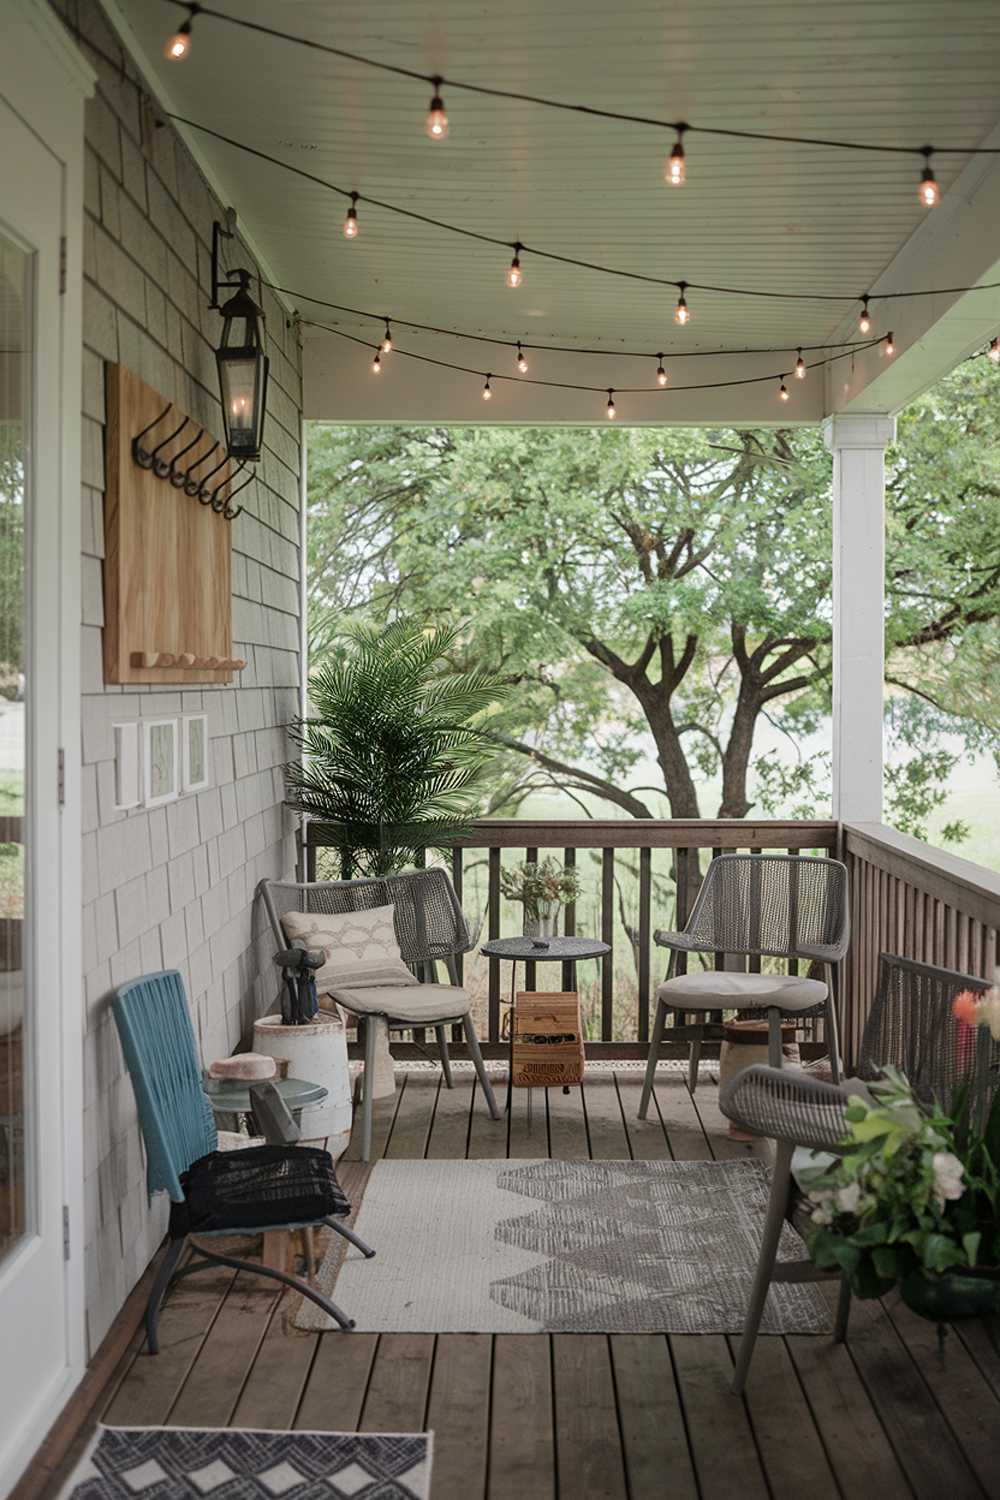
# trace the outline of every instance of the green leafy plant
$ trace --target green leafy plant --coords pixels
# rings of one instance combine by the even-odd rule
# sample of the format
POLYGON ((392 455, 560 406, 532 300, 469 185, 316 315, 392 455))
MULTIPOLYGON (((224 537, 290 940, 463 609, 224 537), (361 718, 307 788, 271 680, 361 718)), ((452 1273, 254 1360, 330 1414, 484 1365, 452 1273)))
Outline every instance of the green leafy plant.
POLYGON ((525 861, 509 869, 502 869, 500 877, 501 890, 506 899, 523 903, 527 917, 537 918, 540 907, 554 904, 565 905, 575 901, 581 893, 581 878, 575 867, 566 867, 550 856, 541 862, 525 861))
POLYGON ((336 656, 328 658, 310 679, 311 716, 295 720, 290 729, 305 758, 285 767, 288 804, 319 822, 340 853, 342 874, 386 875, 405 867, 421 850, 446 844, 468 832, 485 772, 497 749, 484 730, 503 690, 493 674, 483 671, 455 674, 448 661, 460 627, 428 631, 413 622, 399 622, 380 630, 356 629, 336 656))
POLYGON ((953 1269, 1000 1265, 1000 1092, 996 1093, 984 1127, 973 1119, 968 1092, 962 1089, 948 1110, 921 1105, 904 1075, 888 1067, 882 1080, 869 1086, 874 1102, 855 1097, 846 1111, 848 1126, 843 1155, 832 1166, 805 1173, 808 1196, 813 1205, 809 1250, 817 1266, 846 1273, 856 1296, 874 1298, 916 1272, 931 1277, 953 1269))

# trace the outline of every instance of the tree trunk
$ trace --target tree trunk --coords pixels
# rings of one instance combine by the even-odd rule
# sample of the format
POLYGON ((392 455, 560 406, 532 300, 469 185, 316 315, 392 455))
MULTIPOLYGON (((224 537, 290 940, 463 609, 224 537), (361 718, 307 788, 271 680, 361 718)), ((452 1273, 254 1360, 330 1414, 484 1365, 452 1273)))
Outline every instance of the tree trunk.
POLYGON ((644 701, 643 705, 654 740, 672 818, 697 818, 701 817, 696 789, 688 764, 680 737, 675 728, 669 705, 660 704, 654 705, 644 701))
POLYGON ((743 682, 740 690, 730 734, 724 753, 722 765, 723 776, 721 801, 718 813, 719 818, 744 818, 749 810, 747 783, 749 764, 753 746, 755 725, 760 709, 760 700, 743 682))

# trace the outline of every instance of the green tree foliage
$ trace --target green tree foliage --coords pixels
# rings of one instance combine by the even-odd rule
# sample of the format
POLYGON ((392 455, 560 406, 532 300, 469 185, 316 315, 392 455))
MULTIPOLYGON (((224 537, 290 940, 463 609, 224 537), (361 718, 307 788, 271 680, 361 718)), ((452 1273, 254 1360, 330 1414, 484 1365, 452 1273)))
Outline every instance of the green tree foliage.
POLYGON ((293 734, 308 756, 285 767, 289 804, 320 822, 340 852, 342 870, 358 875, 387 875, 410 863, 415 853, 444 843, 468 831, 468 820, 481 796, 480 786, 496 745, 484 734, 483 723, 502 692, 493 676, 480 670, 456 675, 447 668, 449 654, 456 645, 456 629, 427 630, 419 623, 402 621, 379 630, 359 629, 326 656, 308 684, 313 714, 293 725, 293 734))
MULTIPOLYGON (((327 653, 352 621, 392 618, 459 625, 450 657, 455 670, 486 669, 501 674, 511 693, 497 731, 509 751, 493 790, 493 809, 511 808, 539 785, 598 796, 633 815, 701 816, 696 780, 719 777, 719 816, 739 817, 797 799, 799 811, 822 797, 829 766, 815 757, 790 771, 754 759, 755 734, 764 715, 799 744, 829 712, 831 612, 830 460, 816 430, 370 428, 313 430, 310 459, 310 578, 314 650, 327 653), (662 784, 635 786, 635 770, 652 742, 662 784)), ((1000 610, 1000 412, 993 369, 981 359, 967 364, 903 414, 889 472, 887 674, 894 696, 890 727, 904 753, 904 769, 890 788, 899 825, 918 831, 937 802, 950 757, 927 743, 937 731, 961 732, 970 748, 997 750, 1000 719, 997 617, 1000 610)))

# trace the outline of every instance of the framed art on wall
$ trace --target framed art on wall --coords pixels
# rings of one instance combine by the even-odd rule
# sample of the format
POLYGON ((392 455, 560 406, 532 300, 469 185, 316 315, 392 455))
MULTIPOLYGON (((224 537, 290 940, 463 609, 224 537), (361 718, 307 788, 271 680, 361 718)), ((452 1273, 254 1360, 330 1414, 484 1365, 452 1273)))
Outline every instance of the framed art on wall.
POLYGON ((144 741, 144 801, 146 807, 154 807, 177 799, 179 792, 179 764, 178 723, 176 719, 152 719, 143 721, 144 741))
POLYGON ((209 753, 208 722, 206 714, 185 715, 181 721, 182 785, 184 792, 201 791, 209 785, 209 753))

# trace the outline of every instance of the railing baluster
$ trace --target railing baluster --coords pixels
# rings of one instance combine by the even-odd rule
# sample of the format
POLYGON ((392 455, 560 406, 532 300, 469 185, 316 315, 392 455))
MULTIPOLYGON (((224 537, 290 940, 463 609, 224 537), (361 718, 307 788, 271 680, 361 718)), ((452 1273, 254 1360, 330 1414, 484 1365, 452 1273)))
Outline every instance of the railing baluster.
MULTIPOLYGON (((526 961, 525 966, 525 990, 530 991, 536 990, 536 965, 534 961, 526 961)), ((525 851, 526 861, 530 863, 538 863, 538 849, 529 847, 525 851)))
MULTIPOLYGON (((500 883, 501 851, 499 847, 490 847, 488 858, 488 936, 491 941, 500 937, 500 883)), ((495 958, 489 958, 488 998, 489 1040, 494 1043, 500 1041, 500 961, 495 958)))
POLYGON ((639 885, 638 900, 639 904, 638 1003, 638 1040, 645 1043, 649 1038, 650 1004, 650 962, 652 877, 651 872, 651 849, 646 847, 639 850, 639 885))
POLYGON ((614 848, 605 847, 602 851, 601 939, 612 948, 601 960, 601 1037, 603 1041, 612 1041, 614 1025, 614 848))
MULTIPOLYGON (((456 845, 451 849, 452 880, 459 906, 462 907, 464 894, 464 852, 462 846, 456 845)), ((459 985, 464 984, 464 954, 457 954, 454 959, 454 973, 459 985)), ((464 1033, 462 1023, 454 1023, 452 1027, 452 1041, 459 1044, 463 1039, 464 1033)))
MULTIPOLYGON (((716 971, 724 970, 725 966, 725 954, 720 951, 716 951, 714 955, 714 966, 716 971)), ((711 852, 711 858, 714 860, 722 855, 723 851, 721 847, 712 847, 711 852)))
MULTIPOLYGON (((576 990, 576 964, 570 961, 564 961, 562 965, 562 988, 564 992, 572 992, 576 990)), ((564 919, 563 932, 565 936, 576 936, 576 901, 567 904, 564 910, 564 919)), ((564 864, 566 868, 573 870, 576 866, 576 847, 566 847, 564 851, 564 864)))

